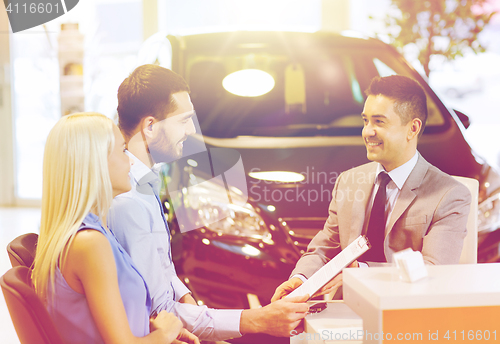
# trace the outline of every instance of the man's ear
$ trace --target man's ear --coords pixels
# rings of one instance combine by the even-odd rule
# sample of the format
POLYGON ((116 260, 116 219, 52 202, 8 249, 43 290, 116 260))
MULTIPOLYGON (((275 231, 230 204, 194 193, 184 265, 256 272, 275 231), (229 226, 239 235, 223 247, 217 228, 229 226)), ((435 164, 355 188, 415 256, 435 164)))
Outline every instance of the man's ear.
POLYGON ((152 138, 153 136, 153 125, 155 122, 155 118, 151 116, 146 116, 141 122, 141 130, 147 138, 152 138))
POLYGON ((411 120, 411 124, 409 128, 408 135, 408 141, 409 141, 415 138, 418 138, 419 134, 422 129, 422 123, 421 119, 417 118, 415 118, 411 120))

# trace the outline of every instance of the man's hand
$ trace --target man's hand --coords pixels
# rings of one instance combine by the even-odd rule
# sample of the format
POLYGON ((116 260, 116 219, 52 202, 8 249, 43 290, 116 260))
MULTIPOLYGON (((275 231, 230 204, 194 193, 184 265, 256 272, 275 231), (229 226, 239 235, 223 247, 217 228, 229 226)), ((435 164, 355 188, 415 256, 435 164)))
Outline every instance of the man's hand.
MULTIPOLYGON (((317 292, 312 296, 315 297, 335 292, 341 285, 342 287, 343 281, 342 272, 341 272, 325 285, 317 292)), ((345 268, 355 268, 360 267, 356 259, 355 261, 345 268)))
POLYGON ((176 339, 171 343, 173 344, 200 344, 199 338, 185 329, 184 327, 180 332, 176 339))
POLYGON ((291 331, 296 328, 307 314, 309 307, 305 300, 309 300, 309 295, 293 297, 284 300, 279 300, 261 308, 245 310, 242 313, 240 323, 240 331, 242 334, 253 333, 266 333, 274 336, 287 337, 291 337, 291 331))
POLYGON ((197 305, 196 301, 194 299, 190 293, 187 293, 179 299, 180 304, 181 303, 185 303, 190 304, 197 305))
POLYGON ((165 342, 171 343, 179 335, 183 325, 181 321, 172 313, 169 313, 162 309, 156 316, 150 318, 150 331, 152 332, 157 330, 162 331, 165 337, 165 342))
POLYGON ((271 297, 271 302, 274 302, 281 299, 290 293, 297 288, 303 283, 301 279, 296 277, 294 277, 284 282, 279 286, 277 288, 272 298, 271 297))

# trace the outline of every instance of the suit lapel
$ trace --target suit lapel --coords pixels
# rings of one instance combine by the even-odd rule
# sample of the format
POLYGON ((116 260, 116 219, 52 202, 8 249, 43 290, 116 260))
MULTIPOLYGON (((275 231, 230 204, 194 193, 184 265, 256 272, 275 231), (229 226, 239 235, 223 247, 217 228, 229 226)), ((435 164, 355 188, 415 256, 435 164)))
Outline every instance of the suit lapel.
POLYGON ((349 239, 349 242, 354 241, 359 235, 364 234, 364 228, 367 205, 370 199, 374 184, 377 165, 377 163, 372 163, 367 166, 368 168, 361 172, 359 176, 354 175, 354 181, 352 185, 355 192, 353 196, 354 200, 352 204, 352 210, 348 219, 351 227, 349 239), (355 213, 355 217, 351 215, 355 213), (364 180, 358 180, 362 178, 364 180))
POLYGON ((386 236, 390 233, 395 223, 401 216, 405 212, 408 207, 413 201, 417 195, 415 191, 422 183, 424 177, 428 169, 429 163, 419 154, 418 161, 405 183, 397 200, 389 222, 387 231, 386 236))

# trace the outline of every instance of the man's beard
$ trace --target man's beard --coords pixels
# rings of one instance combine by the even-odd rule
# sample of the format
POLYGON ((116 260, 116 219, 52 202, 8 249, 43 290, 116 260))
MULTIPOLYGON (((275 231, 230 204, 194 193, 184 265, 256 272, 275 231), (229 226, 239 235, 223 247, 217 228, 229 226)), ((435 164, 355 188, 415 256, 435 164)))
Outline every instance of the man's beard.
POLYGON ((177 152, 177 144, 174 145, 165 138, 165 136, 160 136, 161 138, 150 142, 148 145, 149 149, 149 153, 154 163, 169 163, 177 160, 182 157, 182 150, 179 152, 177 152))

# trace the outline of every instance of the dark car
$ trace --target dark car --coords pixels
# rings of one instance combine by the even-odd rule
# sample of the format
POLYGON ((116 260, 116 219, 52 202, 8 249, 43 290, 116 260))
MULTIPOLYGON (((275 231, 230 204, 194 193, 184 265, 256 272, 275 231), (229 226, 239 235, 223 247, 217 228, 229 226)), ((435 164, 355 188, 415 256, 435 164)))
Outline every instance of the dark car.
MULTIPOLYGON (((361 134, 363 123, 360 115, 365 101, 364 91, 373 77, 400 74, 414 78, 423 86, 428 98, 429 117, 425 131, 419 142, 418 151, 432 164, 451 175, 475 178, 480 182, 479 203, 479 262, 498 261, 500 176, 485 161, 472 151, 463 134, 470 123, 466 115, 447 109, 424 80, 395 49, 377 40, 348 37, 327 33, 269 32, 226 32, 168 38, 172 49, 172 69, 183 76, 191 87, 191 97, 202 134, 191 137, 184 144, 187 156, 165 167, 165 178, 170 192, 166 204, 173 235, 173 254, 178 275, 188 286, 199 303, 218 308, 245 308, 268 304, 276 286, 286 280, 310 240, 323 226, 328 214, 328 207, 336 177, 343 171, 368 162, 361 134), (259 70, 272 77, 271 85, 260 91, 228 91, 227 76, 241 70, 259 70), (239 164, 243 166, 248 195, 224 179, 224 172, 239 164), (187 231, 177 219, 181 217, 198 229, 187 231), (209 164, 199 164, 208 157, 212 160, 209 164), (224 218, 217 222, 211 221, 222 214, 224 218)), ((239 86, 261 87, 269 77, 253 82, 243 78, 239 86)))

